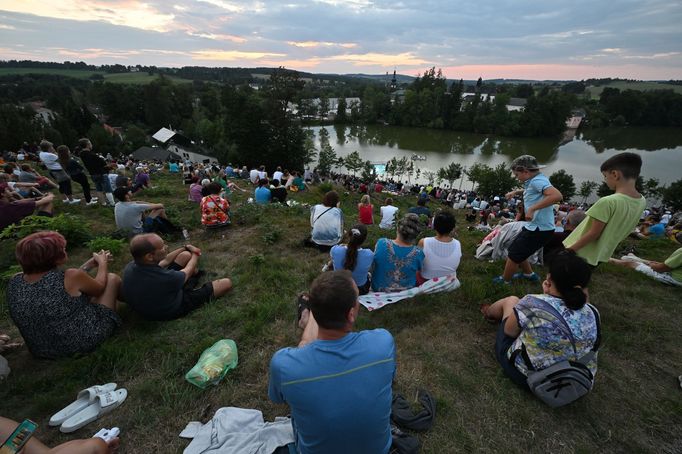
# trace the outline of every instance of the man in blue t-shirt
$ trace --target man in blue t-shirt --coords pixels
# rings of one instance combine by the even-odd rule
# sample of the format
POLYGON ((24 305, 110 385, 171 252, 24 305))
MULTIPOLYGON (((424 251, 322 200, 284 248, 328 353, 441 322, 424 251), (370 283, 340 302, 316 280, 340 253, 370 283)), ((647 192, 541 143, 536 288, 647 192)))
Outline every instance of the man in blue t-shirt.
POLYGON ((316 453, 333 454, 377 454, 388 453, 391 446, 390 420, 392 396, 392 382, 396 369, 396 355, 393 337, 384 329, 356 332, 351 332, 359 311, 358 290, 348 270, 323 272, 312 284, 308 302, 310 310, 303 310, 301 321, 304 331, 298 347, 281 349, 273 356, 270 366, 269 397, 273 402, 289 404, 298 452, 302 454, 316 453))
POLYGON ((524 279, 535 282, 539 282, 540 278, 532 269, 527 259, 551 240, 555 231, 554 216, 552 205, 562 200, 562 195, 559 190, 553 187, 548 178, 539 171, 542 166, 538 165, 536 158, 530 155, 521 155, 512 162, 512 171, 518 180, 523 183, 524 190, 512 191, 506 194, 506 198, 510 199, 515 196, 523 194, 523 207, 528 224, 524 226, 509 247, 508 254, 503 274, 493 279, 495 284, 509 284, 512 279, 524 279))

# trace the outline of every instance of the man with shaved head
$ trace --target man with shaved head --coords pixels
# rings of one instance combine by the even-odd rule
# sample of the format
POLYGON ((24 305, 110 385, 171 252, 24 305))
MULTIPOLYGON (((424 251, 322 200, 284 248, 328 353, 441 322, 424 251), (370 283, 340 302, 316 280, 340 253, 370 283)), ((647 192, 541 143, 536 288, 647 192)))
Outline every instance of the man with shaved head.
POLYGON ((127 304, 147 320, 170 320, 182 317, 211 300, 221 297, 233 287, 229 277, 209 282, 198 288, 199 279, 198 262, 201 253, 200 249, 189 244, 170 252, 164 240, 156 234, 137 234, 130 242, 130 250, 134 260, 126 266, 123 272, 122 294, 127 304))

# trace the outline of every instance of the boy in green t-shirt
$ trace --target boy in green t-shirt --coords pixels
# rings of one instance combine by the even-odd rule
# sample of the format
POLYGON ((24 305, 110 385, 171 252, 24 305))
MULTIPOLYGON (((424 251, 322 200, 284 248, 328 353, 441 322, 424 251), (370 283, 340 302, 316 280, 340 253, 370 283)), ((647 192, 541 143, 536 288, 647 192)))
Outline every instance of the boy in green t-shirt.
POLYGON ((646 200, 636 189, 635 184, 640 172, 642 163, 641 157, 634 153, 627 152, 615 155, 601 165, 600 170, 609 189, 614 190, 614 194, 601 198, 586 212, 587 216, 563 242, 565 247, 574 251, 591 265, 595 266, 602 262, 608 262, 617 245, 633 231, 646 207, 646 200))
POLYGON ((648 276, 660 282, 677 286, 682 286, 682 248, 677 248, 664 262, 660 262, 642 259, 632 254, 624 255, 620 260, 613 258, 608 261, 614 264, 631 268, 648 276))

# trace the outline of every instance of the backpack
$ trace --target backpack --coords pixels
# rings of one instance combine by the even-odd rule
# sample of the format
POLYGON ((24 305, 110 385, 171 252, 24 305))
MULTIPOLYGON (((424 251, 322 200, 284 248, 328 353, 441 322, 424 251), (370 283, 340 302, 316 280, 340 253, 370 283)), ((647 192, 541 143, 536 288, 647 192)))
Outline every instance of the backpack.
MULTIPOLYGON (((595 316, 597 332, 597 337, 591 351, 576 360, 565 360, 539 371, 529 371, 527 383, 531 392, 550 407, 557 408, 570 403, 585 395, 592 389, 595 378, 587 366, 595 357, 601 341, 601 330, 599 313, 594 306, 587 304, 595 316)), ((577 355, 575 340, 569 326, 559 312, 547 303, 545 309, 561 322, 565 332, 571 341, 574 351, 577 355)))

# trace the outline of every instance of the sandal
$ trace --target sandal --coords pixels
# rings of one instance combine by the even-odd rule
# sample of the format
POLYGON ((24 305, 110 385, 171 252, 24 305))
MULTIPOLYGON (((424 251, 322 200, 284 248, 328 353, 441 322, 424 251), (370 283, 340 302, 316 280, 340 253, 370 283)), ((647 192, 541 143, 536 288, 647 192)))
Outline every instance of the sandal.
POLYGON ((304 292, 298 295, 297 304, 297 323, 300 322, 302 315, 304 310, 310 310, 309 303, 309 297, 308 293, 304 292))
POLYGON ((495 324, 499 323, 499 320, 496 319, 488 315, 488 311, 491 306, 490 304, 481 304, 479 309, 484 318, 488 323, 495 324))

